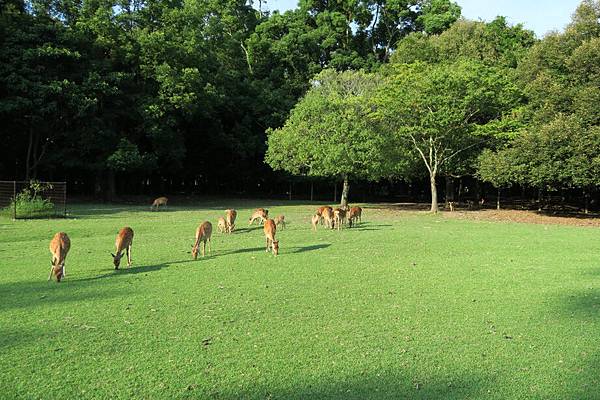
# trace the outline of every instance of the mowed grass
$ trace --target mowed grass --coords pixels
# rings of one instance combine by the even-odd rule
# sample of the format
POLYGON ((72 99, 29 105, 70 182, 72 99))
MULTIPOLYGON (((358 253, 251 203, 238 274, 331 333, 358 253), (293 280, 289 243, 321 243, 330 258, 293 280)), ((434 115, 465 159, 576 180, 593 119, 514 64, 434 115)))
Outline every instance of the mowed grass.
POLYGON ((148 207, 81 205, 71 207, 72 219, 21 221, 0 220, 0 398, 62 399, 196 398, 203 399, 404 399, 600 399, 600 230, 589 228, 467 221, 425 214, 365 208, 363 222, 355 229, 311 232, 309 219, 316 205, 246 201, 222 201, 185 207, 171 206, 164 212, 150 212, 148 207), (265 253, 262 228, 246 228, 251 208, 267 206, 271 215, 286 214, 288 229, 278 232, 280 256, 265 253), (66 264, 67 276, 61 284, 46 281, 50 266, 49 240, 56 231, 67 231, 73 243, 66 264), (134 229, 133 268, 114 271, 110 254, 118 228, 128 225, 134 229), (212 255, 192 261, 190 252, 196 226, 206 218, 214 224, 212 255), (217 233, 216 220, 228 206, 238 208, 238 230, 230 236, 217 233))

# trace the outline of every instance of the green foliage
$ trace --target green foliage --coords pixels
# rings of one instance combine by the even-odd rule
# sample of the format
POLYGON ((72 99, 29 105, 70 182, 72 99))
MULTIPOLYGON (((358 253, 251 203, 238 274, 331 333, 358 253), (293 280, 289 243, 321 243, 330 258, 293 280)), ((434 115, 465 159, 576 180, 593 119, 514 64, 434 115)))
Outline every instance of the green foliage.
POLYGON ((338 73, 332 70, 326 70, 314 77, 312 87, 293 109, 289 118, 283 127, 268 131, 268 148, 265 161, 274 169, 312 176, 341 177, 347 176, 370 180, 375 180, 391 175, 394 168, 391 155, 392 149, 388 136, 378 131, 370 118, 373 105, 371 99, 379 84, 379 76, 362 72, 348 72, 338 73))
POLYGON ((126 139, 121 139, 117 149, 111 156, 109 156, 107 161, 110 168, 116 171, 125 172, 138 170, 142 169, 146 171, 150 171, 155 167, 156 159, 153 155, 141 155, 137 146, 126 139))
POLYGON ((422 9, 422 14, 417 19, 423 26, 424 32, 427 34, 439 34, 449 28, 452 24, 458 20, 461 14, 461 7, 457 4, 449 0, 428 0, 423 2, 422 9))

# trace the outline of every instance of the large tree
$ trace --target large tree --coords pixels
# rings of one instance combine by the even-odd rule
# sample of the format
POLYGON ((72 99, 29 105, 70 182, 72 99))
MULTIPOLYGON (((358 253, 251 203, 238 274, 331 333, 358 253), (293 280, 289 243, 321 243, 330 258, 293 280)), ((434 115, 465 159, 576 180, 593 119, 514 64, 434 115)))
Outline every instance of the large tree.
POLYGON ((446 166, 452 161, 463 156, 468 150, 483 145, 491 136, 490 124, 495 124, 506 113, 518 104, 519 96, 518 90, 508 77, 505 70, 489 67, 474 61, 460 61, 455 63, 430 65, 425 63, 405 64, 397 64, 390 67, 384 84, 379 90, 377 115, 382 123, 388 130, 396 135, 400 145, 407 152, 416 152, 420 157, 429 177, 431 193, 431 212, 438 212, 437 178, 446 166))
POLYGON ((376 180, 394 173, 393 155, 394 149, 387 135, 378 130, 370 117, 373 105, 372 96, 380 82, 376 75, 362 72, 348 71, 339 73, 332 70, 325 70, 313 79, 311 88, 293 109, 289 118, 283 127, 268 131, 268 148, 265 161, 275 170, 283 170, 293 174, 334 178, 343 180, 341 206, 347 206, 350 180, 357 178, 369 180, 376 180))

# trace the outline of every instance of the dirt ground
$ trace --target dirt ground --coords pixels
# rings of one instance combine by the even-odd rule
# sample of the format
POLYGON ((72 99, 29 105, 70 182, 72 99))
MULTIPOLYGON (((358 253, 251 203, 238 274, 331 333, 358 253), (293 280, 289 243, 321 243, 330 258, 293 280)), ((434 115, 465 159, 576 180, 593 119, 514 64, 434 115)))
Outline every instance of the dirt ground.
MULTIPOLYGON (((443 204, 440 204, 441 208, 440 214, 446 218, 503 222, 531 223, 536 224, 551 224, 560 225, 583 226, 600 227, 600 214, 594 213, 587 214, 579 213, 563 213, 547 211, 537 212, 539 211, 502 209, 501 210, 491 209, 487 209, 469 210, 461 209, 450 212, 443 209, 443 204)), ((430 206, 426 204, 403 203, 401 204, 382 204, 374 205, 372 211, 378 210, 382 212, 427 212, 430 206)))

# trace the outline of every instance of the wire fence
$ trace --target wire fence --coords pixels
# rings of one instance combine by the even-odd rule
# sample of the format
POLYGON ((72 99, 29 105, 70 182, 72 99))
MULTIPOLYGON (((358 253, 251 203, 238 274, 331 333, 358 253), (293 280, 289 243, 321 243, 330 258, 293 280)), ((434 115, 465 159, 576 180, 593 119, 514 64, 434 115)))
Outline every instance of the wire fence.
POLYGON ((66 217, 66 200, 67 182, 18 181, 0 181, 0 214, 16 219, 66 217))

